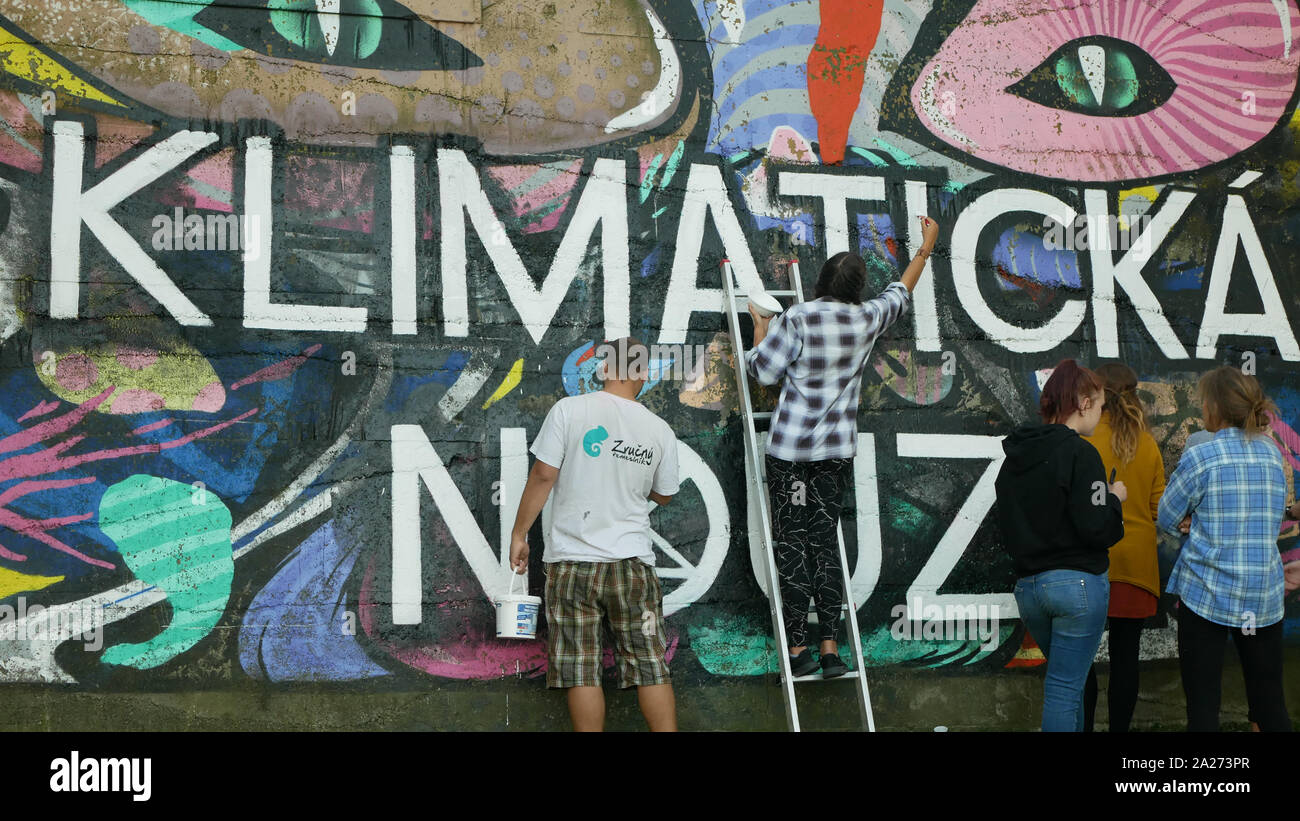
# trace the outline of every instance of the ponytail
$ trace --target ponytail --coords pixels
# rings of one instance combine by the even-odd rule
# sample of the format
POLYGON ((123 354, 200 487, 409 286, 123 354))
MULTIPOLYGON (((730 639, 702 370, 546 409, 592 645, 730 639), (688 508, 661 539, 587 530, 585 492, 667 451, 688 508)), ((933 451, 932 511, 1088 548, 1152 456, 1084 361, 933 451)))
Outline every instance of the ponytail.
POLYGON ((1148 427, 1145 412, 1136 393, 1137 375, 1131 368, 1120 363, 1106 363, 1097 368, 1096 373, 1104 384, 1106 395, 1105 413, 1108 417, 1112 431, 1111 448, 1122 465, 1127 465, 1135 458, 1141 434, 1148 427))
POLYGON ((1276 406, 1265 395, 1257 379, 1253 376, 1244 374, 1237 368, 1223 366, 1207 373, 1200 380, 1197 387, 1198 398, 1213 421, 1221 425, 1239 428, 1249 434, 1258 434, 1267 431, 1270 423, 1269 414, 1278 412, 1276 406))

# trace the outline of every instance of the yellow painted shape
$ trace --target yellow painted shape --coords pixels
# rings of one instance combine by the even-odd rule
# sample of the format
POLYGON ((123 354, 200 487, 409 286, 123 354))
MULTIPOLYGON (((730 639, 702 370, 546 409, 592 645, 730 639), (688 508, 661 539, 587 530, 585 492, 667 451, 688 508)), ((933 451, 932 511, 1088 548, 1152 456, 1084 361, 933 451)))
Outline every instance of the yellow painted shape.
POLYGON ((18 593, 39 590, 63 580, 65 576, 45 576, 26 574, 0 567, 0 600, 18 593))
MULTIPOLYGON (((1131 196, 1136 195, 1142 196, 1150 203, 1154 204, 1160 194, 1154 185, 1147 185, 1119 191, 1118 200, 1119 211, 1122 215, 1125 200, 1131 196)), ((1127 220, 1121 217, 1119 226, 1128 231, 1127 220)))
POLYGON ((114 402, 125 392, 131 390, 147 390, 162 397, 165 410, 191 410, 201 390, 210 383, 219 381, 217 374, 202 353, 182 342, 173 342, 174 349, 159 351, 155 362, 138 370, 129 367, 117 359, 118 346, 112 343, 92 350, 70 350, 58 353, 51 368, 39 360, 35 362, 35 369, 42 383, 59 398, 77 405, 99 394, 111 385, 116 387, 114 394, 96 408, 96 412, 111 412, 114 402), (57 378, 57 364, 72 355, 86 356, 95 366, 98 378, 83 390, 72 390, 60 384, 57 378))
POLYGON ((106 94, 78 77, 38 46, 24 42, 4 27, 0 25, 0 69, 7 73, 81 98, 124 108, 124 103, 106 94))
POLYGON ((514 363, 509 372, 501 384, 482 406, 482 409, 486 409, 499 400, 520 384, 522 377, 522 369, 524 361, 521 357, 514 363))

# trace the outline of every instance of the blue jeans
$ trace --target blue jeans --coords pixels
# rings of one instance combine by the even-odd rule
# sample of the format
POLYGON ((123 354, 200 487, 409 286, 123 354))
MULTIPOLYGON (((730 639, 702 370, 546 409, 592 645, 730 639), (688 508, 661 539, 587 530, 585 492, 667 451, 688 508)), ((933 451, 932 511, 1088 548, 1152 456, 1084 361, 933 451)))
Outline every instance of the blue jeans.
POLYGON ((1021 618, 1047 660, 1041 729, 1045 732, 1082 732, 1084 725, 1083 694, 1087 675, 1098 650, 1106 623, 1110 587, 1107 573, 1095 575, 1075 570, 1052 570, 1018 579, 1014 591, 1021 618))

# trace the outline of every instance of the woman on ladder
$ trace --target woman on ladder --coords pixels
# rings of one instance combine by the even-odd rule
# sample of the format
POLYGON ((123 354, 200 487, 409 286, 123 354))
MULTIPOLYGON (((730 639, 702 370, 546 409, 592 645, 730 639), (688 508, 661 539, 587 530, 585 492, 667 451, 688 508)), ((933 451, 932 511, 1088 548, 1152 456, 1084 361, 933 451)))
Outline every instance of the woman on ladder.
POLYGON ((745 368, 763 385, 783 384, 772 419, 766 449, 766 473, 772 512, 772 532, 792 673, 800 677, 821 668, 826 679, 843 675, 849 670, 839 657, 835 635, 841 612, 843 583, 839 565, 837 527, 846 491, 852 483, 861 377, 875 340, 904 313, 938 235, 938 223, 921 216, 922 244, 899 280, 873 299, 862 301, 867 272, 862 257, 847 251, 828 258, 818 277, 813 300, 797 304, 775 317, 763 317, 750 305, 754 323, 753 347, 745 353, 745 368), (808 607, 815 602, 820 628, 820 658, 814 659, 808 641, 808 607))

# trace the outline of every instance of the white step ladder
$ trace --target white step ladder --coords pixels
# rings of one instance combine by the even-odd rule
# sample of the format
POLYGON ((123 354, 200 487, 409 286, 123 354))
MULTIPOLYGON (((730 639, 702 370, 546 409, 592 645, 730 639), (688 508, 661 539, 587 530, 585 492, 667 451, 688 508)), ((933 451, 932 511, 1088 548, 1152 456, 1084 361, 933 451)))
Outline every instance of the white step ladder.
MULTIPOLYGON (((748 294, 738 292, 729 260, 722 263, 724 288, 724 310, 727 315, 730 338, 736 361, 737 381, 743 421, 746 485, 758 508, 760 542, 766 570, 769 603, 779 661, 779 669, 789 729, 793 733, 801 730, 794 684, 855 679, 862 727, 865 731, 874 732, 875 728, 854 601, 852 593, 842 526, 837 523, 841 575, 843 584, 842 618, 846 621, 852 658, 844 659, 851 671, 835 679, 825 679, 818 673, 795 677, 792 673, 782 610, 782 603, 772 539, 769 499, 765 471, 765 461, 755 422, 770 422, 772 412, 756 412, 753 407, 748 372, 744 362, 745 345, 741 336, 740 315, 748 312, 748 294)), ((804 302, 798 262, 792 260, 789 277, 793 290, 766 292, 782 301, 804 302)))

